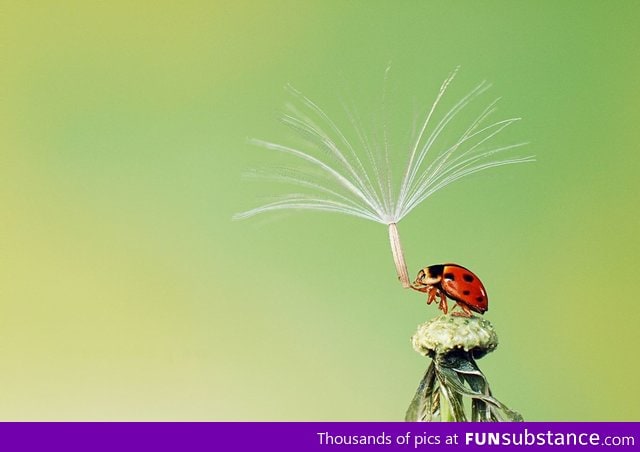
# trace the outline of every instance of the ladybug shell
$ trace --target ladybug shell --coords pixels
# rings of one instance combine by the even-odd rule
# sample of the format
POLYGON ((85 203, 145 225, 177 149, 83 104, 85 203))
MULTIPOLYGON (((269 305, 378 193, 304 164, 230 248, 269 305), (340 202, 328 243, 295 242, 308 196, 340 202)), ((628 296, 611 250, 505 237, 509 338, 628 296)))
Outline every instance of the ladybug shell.
POLYGON ((445 293, 449 297, 468 306, 472 310, 481 313, 488 311, 488 297, 485 289, 481 281, 474 273, 467 269, 456 264, 444 264, 442 265, 434 265, 427 268, 427 273, 431 278, 439 280, 439 286, 445 293))

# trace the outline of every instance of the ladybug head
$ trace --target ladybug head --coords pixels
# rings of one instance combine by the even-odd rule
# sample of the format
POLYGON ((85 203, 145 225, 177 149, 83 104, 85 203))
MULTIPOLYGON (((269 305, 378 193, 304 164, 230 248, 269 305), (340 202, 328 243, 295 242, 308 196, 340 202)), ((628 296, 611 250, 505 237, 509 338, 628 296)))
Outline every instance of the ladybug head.
POLYGON ((418 284, 423 286, 430 285, 434 285, 440 282, 443 273, 444 265, 433 265, 424 268, 420 270, 417 276, 416 280, 414 284, 418 284))

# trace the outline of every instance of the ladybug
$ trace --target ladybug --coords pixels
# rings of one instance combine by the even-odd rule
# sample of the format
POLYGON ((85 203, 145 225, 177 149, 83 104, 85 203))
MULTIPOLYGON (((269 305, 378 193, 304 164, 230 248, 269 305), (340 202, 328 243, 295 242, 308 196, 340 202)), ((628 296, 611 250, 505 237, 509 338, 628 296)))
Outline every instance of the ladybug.
POLYGON ((416 280, 411 286, 415 290, 428 294, 427 304, 431 304, 438 297, 440 298, 439 307, 446 315, 448 311, 447 297, 455 300, 463 312, 451 314, 464 317, 471 317, 473 311, 482 314, 488 310, 488 297, 485 289, 479 278, 471 271, 457 264, 448 263, 429 266, 419 271, 416 280))

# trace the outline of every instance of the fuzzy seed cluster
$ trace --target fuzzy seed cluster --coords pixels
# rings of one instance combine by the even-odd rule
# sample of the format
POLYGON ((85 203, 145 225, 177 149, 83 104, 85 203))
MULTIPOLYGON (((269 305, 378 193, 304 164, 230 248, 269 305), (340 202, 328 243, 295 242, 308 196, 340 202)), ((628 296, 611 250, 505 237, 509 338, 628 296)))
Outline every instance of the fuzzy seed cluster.
POLYGON ((496 331, 489 321, 476 316, 469 318, 447 315, 442 315, 420 325, 412 338, 412 343, 415 351, 425 356, 443 355, 454 349, 461 349, 472 352, 474 357, 478 358, 494 350, 498 344, 498 339, 496 331))

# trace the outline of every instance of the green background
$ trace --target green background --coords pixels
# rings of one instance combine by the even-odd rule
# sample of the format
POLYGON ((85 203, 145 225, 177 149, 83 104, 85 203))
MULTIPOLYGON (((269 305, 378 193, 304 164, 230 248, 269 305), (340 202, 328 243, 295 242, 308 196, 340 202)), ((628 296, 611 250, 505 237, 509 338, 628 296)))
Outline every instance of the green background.
POLYGON ((454 260, 467 266, 483 278, 492 302, 487 317, 500 332, 500 348, 479 362, 499 399, 531 420, 640 420, 640 394, 637 383, 639 226, 640 2, 553 1, 257 2, 4 2, 0 10, 0 420, 401 420, 427 363, 408 343, 418 323, 438 313, 420 294, 402 290, 396 280, 385 226, 339 215, 308 212, 231 221, 232 214, 255 206, 274 192, 271 185, 244 182, 242 172, 271 161, 269 152, 246 144, 248 136, 288 143, 292 134, 276 120, 288 97, 282 87, 289 82, 339 118, 341 93, 352 91, 361 111, 380 104, 385 68, 391 62, 390 85, 406 115, 391 119, 390 126, 401 135, 411 130, 410 115, 430 104, 442 80, 459 64, 461 69, 447 97, 448 106, 484 78, 494 85, 485 101, 501 96, 499 117, 523 116, 505 135, 507 142, 529 141, 526 152, 538 155, 536 163, 483 172, 438 192, 399 224, 411 277, 424 265, 454 260))

